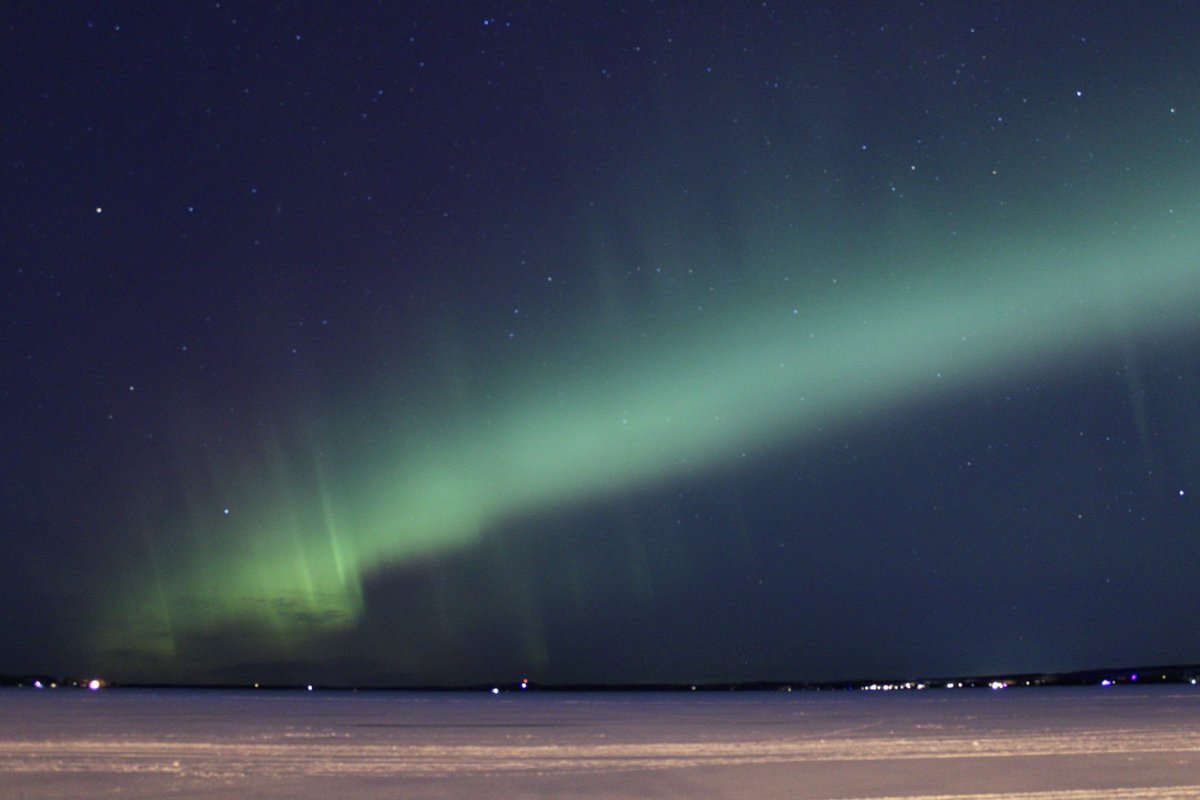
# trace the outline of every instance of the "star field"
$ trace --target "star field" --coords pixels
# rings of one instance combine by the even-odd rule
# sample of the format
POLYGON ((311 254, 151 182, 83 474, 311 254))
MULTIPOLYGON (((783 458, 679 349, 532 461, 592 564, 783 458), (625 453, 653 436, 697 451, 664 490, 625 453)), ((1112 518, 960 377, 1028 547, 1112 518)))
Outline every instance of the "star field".
POLYGON ((713 8, 687 2, 587 6, 547 2, 313 8, 223 2, 107 13, 80 5, 16 8, 4 22, 3 210, 0 548, 11 592, 0 604, 1 673, 84 671, 122 680, 449 684, 527 675, 540 682, 777 680, 1080 669, 1112 664, 1194 662, 1200 418, 1196 338, 1200 288, 1200 93, 1194 44, 1200 15, 1180 2, 1136 13, 1118 4, 792 4, 713 8))

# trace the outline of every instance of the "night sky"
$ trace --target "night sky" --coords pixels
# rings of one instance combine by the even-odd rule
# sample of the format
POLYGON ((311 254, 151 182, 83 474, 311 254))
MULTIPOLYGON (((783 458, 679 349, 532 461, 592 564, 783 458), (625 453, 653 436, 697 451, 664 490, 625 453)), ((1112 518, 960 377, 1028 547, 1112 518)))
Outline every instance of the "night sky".
POLYGON ((1200 660, 1200 10, 1193 2, 273 2, 3 3, 0 13, 0 414, 0 673, 98 674, 117 681, 251 681, 413 685, 529 679, 544 682, 810 680, 1064 670, 1200 660))

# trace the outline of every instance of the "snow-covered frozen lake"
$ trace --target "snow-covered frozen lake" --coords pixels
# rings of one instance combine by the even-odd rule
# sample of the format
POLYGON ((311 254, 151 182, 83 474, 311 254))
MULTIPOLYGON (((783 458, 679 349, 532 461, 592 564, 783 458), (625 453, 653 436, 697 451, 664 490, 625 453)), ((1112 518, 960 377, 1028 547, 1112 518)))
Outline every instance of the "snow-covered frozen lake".
POLYGON ((1075 800, 1200 798, 1200 689, 1188 686, 1119 688, 933 690, 901 693, 829 692, 564 694, 554 693, 429 693, 142 690, 0 690, 0 798, 355 798, 749 797, 1075 800))

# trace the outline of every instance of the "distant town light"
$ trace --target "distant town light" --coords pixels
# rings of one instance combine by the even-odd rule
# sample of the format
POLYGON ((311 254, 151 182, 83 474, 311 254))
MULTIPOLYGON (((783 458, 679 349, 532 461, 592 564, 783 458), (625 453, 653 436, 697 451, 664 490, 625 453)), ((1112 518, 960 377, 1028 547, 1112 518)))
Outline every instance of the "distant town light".
POLYGON ((101 682, 97 679, 92 679, 87 683, 87 688, 92 691, 97 691, 102 686, 101 682))

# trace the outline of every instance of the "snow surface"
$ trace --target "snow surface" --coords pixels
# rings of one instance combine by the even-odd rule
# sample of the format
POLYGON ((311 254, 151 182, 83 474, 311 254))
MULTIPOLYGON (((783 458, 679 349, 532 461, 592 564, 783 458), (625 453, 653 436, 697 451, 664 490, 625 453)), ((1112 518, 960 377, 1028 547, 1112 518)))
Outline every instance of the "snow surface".
POLYGON ((1115 800, 1200 798, 1200 690, 1180 687, 1100 689, 931 690, 901 693, 828 692, 567 694, 549 693, 420 693, 140 690, 0 690, 0 798, 126 797, 348 798, 753 797, 938 800, 1115 800))

